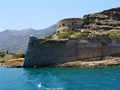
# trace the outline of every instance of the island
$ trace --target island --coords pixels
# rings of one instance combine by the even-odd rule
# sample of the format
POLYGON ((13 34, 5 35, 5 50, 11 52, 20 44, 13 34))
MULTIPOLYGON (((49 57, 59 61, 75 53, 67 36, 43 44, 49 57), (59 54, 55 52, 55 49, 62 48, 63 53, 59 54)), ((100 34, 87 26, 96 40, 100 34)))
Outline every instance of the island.
POLYGON ((111 8, 113 9, 106 10, 98 13, 85 15, 83 18, 68 18, 61 20, 57 23, 57 28, 56 32, 49 36, 43 39, 35 37, 36 36, 31 36, 28 43, 28 46, 25 58, 26 59, 22 58, 11 60, 6 61, 0 66, 19 67, 29 68, 52 67, 71 67, 90 68, 101 68, 115 66, 119 66, 120 64, 120 8, 111 8))
POLYGON ((35 67, 33 68, 42 67, 90 67, 102 67, 118 65, 120 64, 120 60, 119 56, 120 52, 120 8, 114 8, 112 9, 103 11, 103 12, 92 14, 86 15, 82 18, 70 18, 64 19, 58 22, 57 25, 57 31, 50 36, 44 39, 36 38, 35 36, 31 36, 29 42, 27 51, 23 67, 35 67))

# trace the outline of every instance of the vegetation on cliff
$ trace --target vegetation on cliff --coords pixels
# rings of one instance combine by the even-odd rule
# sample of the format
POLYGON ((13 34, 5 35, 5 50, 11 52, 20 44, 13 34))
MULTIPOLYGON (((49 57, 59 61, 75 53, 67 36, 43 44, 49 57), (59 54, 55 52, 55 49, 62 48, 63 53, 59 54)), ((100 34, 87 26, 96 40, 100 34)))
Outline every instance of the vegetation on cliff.
POLYGON ((0 52, 2 56, 0 56, 0 63, 4 63, 4 62, 12 59, 25 58, 26 54, 24 53, 17 53, 19 52, 13 53, 6 53, 5 50, 3 54, 3 51, 2 51, 0 52))
POLYGON ((3 50, 1 51, 0 52, 0 57, 4 57, 8 52, 9 51, 3 50))
POLYGON ((91 24, 102 25, 102 23, 94 18, 84 18, 83 21, 83 25, 87 25, 91 24))
POLYGON ((115 32, 110 32, 112 33, 108 33, 107 35, 109 38, 118 39, 120 38, 120 34, 115 32))
POLYGON ((83 19, 83 24, 86 25, 93 23, 95 23, 95 19, 91 18, 87 18, 83 19))
POLYGON ((76 32, 72 30, 67 31, 69 32, 61 33, 57 34, 58 38, 61 39, 66 39, 71 37, 71 35, 72 35, 76 32))

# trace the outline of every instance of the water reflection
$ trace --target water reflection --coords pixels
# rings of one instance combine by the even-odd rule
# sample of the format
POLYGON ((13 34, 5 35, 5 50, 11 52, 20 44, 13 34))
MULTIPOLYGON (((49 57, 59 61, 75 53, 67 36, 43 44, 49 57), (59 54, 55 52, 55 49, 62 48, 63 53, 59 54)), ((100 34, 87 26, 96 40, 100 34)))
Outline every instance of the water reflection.
POLYGON ((59 88, 63 87, 60 78, 59 80, 59 75, 58 75, 56 70, 54 69, 24 69, 26 75, 27 81, 31 81, 32 83, 36 84, 39 89, 40 87, 44 89, 53 88, 59 88))
POLYGON ((0 68, 0 90, 120 90, 120 84, 119 86, 120 80, 120 68, 104 69, 71 69, 73 68, 68 69, 64 69, 46 68, 36 69, 28 68, 30 69, 16 68, 0 68))

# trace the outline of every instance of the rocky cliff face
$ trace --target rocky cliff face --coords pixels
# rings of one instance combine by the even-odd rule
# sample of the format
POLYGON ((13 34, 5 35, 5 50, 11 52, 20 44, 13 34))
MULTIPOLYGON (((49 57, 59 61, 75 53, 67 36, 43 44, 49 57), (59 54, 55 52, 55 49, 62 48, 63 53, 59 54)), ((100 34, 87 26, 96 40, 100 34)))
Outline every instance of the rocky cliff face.
POLYGON ((55 34, 54 34, 52 38, 55 39, 61 39, 61 35, 64 38, 70 38, 75 37, 76 39, 76 35, 78 37, 80 36, 81 38, 81 32, 89 32, 87 33, 88 35, 86 36, 91 37, 98 35, 104 35, 105 33, 106 37, 109 33, 114 32, 118 34, 119 34, 119 35, 115 35, 118 36, 120 36, 120 14, 120 8, 112 8, 114 9, 105 10, 105 11, 93 14, 90 14, 86 15, 82 18, 70 18, 64 19, 58 22, 57 25, 57 30, 55 34), (66 33, 70 31, 71 32, 71 29, 74 33, 74 35, 69 35, 70 33, 66 33), (91 36, 88 36, 89 35, 91 36))
POLYGON ((84 25, 83 24, 83 29, 96 30, 104 30, 102 31, 110 30, 114 30, 115 31, 120 30, 120 8, 112 8, 114 9, 106 10, 104 11, 99 13, 86 15, 83 17, 83 21, 84 25))
POLYGON ((64 30, 62 32, 58 30, 60 32, 55 32, 57 33, 52 36, 56 35, 58 37, 55 41, 54 39, 56 38, 43 39, 39 39, 35 37, 31 37, 30 39, 26 58, 25 57, 24 67, 34 67, 51 66, 55 66, 70 62, 74 62, 83 60, 84 61, 88 59, 99 58, 103 58, 103 57, 112 55, 120 53, 120 8, 116 8, 108 10, 99 13, 86 15, 83 18, 78 21, 80 21, 79 25, 78 30, 75 30, 75 28, 73 26, 76 25, 77 21, 76 20, 70 21, 68 21, 72 19, 66 19, 65 22, 58 23, 58 28, 61 28, 60 30, 64 30), (109 32, 107 31, 113 31, 119 33, 119 34, 114 33, 113 32, 111 36, 111 32, 106 34, 107 35, 102 34, 101 33, 105 32, 109 32), (65 27, 68 26, 67 28, 68 30, 67 30, 62 29, 64 27, 65 27), (98 35, 97 36, 96 32, 101 34, 98 35), (68 29, 71 29, 71 25, 72 27, 72 31, 68 29), (88 29, 88 32, 81 32, 83 31, 87 31, 88 29), (72 37, 73 35, 73 39, 72 37))

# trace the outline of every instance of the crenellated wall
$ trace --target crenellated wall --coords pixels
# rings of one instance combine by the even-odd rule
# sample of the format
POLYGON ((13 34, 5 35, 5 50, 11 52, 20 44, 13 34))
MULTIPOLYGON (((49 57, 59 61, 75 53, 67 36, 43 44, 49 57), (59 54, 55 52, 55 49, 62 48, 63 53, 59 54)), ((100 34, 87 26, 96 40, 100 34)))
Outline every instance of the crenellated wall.
POLYGON ((31 37, 29 43, 27 53, 26 59, 25 57, 24 67, 30 67, 37 66, 35 67, 48 66, 53 66, 62 64, 66 62, 70 62, 74 61, 90 59, 92 60, 92 58, 107 56, 109 55, 116 54, 120 53, 120 40, 116 40, 102 39, 80 39, 62 40, 52 40, 38 39, 34 37, 31 37))

